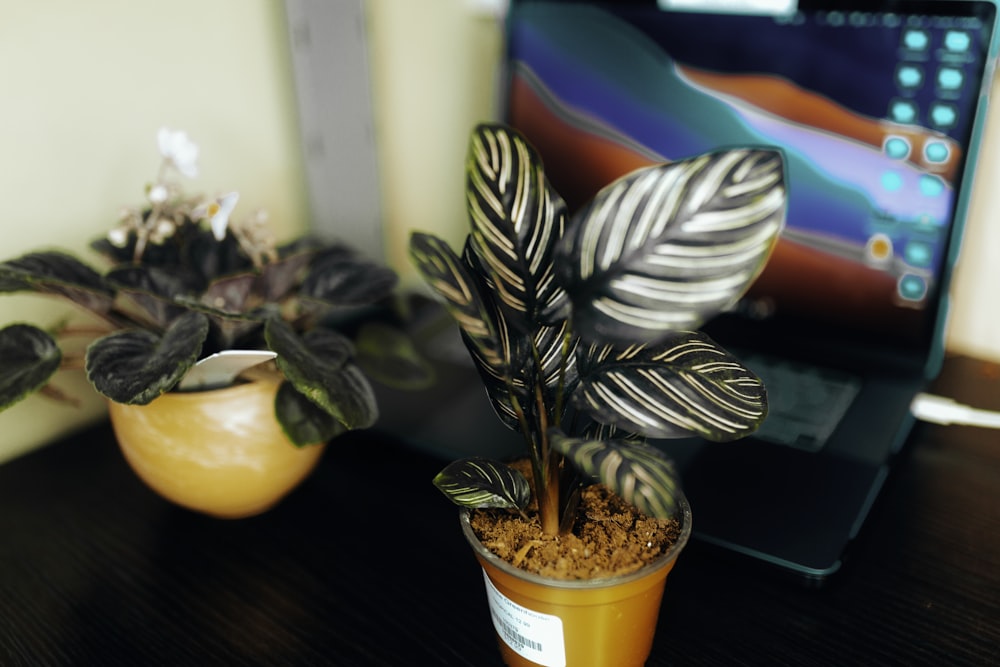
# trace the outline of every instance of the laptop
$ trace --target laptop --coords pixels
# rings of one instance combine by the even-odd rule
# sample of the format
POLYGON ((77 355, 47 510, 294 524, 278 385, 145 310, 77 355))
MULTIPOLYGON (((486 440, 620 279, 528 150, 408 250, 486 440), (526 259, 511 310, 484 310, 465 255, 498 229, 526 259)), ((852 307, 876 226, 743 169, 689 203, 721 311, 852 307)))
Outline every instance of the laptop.
POLYGON ((677 460, 695 515, 695 538, 749 556, 813 582, 820 582, 840 568, 912 425, 909 403, 937 372, 942 361, 949 279, 961 239, 997 47, 994 1, 920 0, 705 2, 694 0, 574 2, 512 0, 508 13, 502 118, 524 133, 542 154, 548 177, 573 210, 616 177, 649 163, 680 159, 731 145, 779 146, 786 158, 789 195, 787 227, 761 277, 737 307, 707 324, 705 330, 762 377, 769 391, 770 413, 757 435, 738 442, 717 444, 694 440, 656 442, 677 460))
MULTIPOLYGON (((721 2, 742 11, 712 11, 700 0, 569 2, 511 0, 507 14, 501 118, 523 132, 541 153, 549 177, 572 211, 617 177, 643 165, 682 158, 730 145, 777 145, 786 157, 789 198, 787 228, 764 272, 738 307, 708 323, 704 329, 763 378, 769 394, 770 414, 755 436, 733 443, 710 443, 694 439, 654 442, 676 460, 695 515, 695 540, 737 553, 809 583, 821 583, 841 567, 912 426, 910 403, 941 366, 950 273, 958 253, 997 47, 994 1, 914 0, 721 2)), ((500 425, 454 326, 435 305, 415 297, 411 321, 415 335, 438 370, 440 382, 417 394, 378 387, 382 429, 442 459, 481 454, 501 458, 525 451, 522 437, 500 425)))

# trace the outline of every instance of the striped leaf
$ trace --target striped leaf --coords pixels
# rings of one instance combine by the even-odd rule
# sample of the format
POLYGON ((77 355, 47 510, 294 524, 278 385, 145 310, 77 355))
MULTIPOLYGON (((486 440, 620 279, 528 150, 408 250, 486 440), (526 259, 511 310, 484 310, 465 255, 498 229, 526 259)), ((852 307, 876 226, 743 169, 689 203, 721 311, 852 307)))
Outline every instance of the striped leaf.
POLYGON ((565 228, 566 205, 546 181, 540 156, 521 135, 504 126, 483 124, 472 132, 467 158, 467 206, 471 227, 470 241, 481 270, 489 276, 499 304, 515 328, 528 331, 538 322, 549 324, 568 315, 569 299, 554 278, 553 252, 565 228))
POLYGON ((497 327, 490 311, 490 306, 481 293, 478 281, 465 264, 444 241, 432 235, 415 231, 410 238, 409 252, 412 262, 428 284, 442 299, 446 309, 459 326, 468 345, 475 356, 502 376, 505 362, 497 327))
POLYGON ((656 448, 640 442, 623 440, 590 440, 582 438, 572 438, 554 429, 549 432, 552 448, 568 458, 581 472, 598 480, 647 515, 659 518, 669 518, 675 515, 679 481, 673 462, 656 448))
POLYGON ((548 395, 553 396, 560 390, 567 396, 577 384, 576 358, 577 338, 566 339, 570 335, 568 322, 564 321, 554 326, 540 326, 534 333, 533 340, 540 362, 540 377, 548 395))
POLYGON ((697 435, 712 441, 730 441, 749 435, 761 424, 767 413, 767 399, 764 386, 759 378, 702 332, 675 332, 656 345, 621 348, 592 345, 580 351, 578 361, 580 383, 572 397, 575 406, 589 414, 596 421, 650 437, 669 438, 697 435))
POLYGON ((639 169, 604 188, 574 218, 557 249, 558 278, 572 298, 574 331, 586 341, 619 344, 645 343, 657 339, 669 331, 697 328, 709 317, 735 303, 763 269, 784 224, 786 201, 782 156, 778 151, 742 149, 717 152, 682 161, 639 169))
POLYGON ((454 503, 468 508, 498 508, 524 510, 530 501, 530 487, 528 481, 521 473, 506 465, 480 458, 466 458, 451 463, 434 478, 433 483, 440 490, 454 503))

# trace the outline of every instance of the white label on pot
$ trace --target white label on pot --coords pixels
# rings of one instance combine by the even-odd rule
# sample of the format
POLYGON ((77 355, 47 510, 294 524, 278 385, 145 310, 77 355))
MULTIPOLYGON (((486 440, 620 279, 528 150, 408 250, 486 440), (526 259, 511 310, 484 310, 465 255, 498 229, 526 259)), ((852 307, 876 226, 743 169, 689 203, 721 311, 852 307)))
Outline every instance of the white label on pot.
POLYGON ((494 626, 498 634, 509 647, 523 657, 545 667, 566 667, 566 663, 562 622, 559 617, 535 612, 520 605, 503 595, 484 572, 488 602, 494 626))

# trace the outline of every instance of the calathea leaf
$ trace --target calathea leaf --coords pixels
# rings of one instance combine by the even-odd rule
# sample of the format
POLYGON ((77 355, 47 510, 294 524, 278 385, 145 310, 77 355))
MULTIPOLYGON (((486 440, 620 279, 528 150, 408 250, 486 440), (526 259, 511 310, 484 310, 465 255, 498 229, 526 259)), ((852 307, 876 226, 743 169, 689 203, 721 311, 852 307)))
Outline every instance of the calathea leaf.
POLYGON ((572 298, 574 331, 587 342, 626 344, 654 341, 668 331, 697 328, 708 317, 732 305, 761 273, 784 224, 786 200, 782 154, 773 150, 738 149, 718 152, 674 163, 639 169, 607 186, 574 217, 557 249, 558 278, 572 298))
POLYGON ((0 410, 7 408, 45 385, 61 364, 62 355, 57 343, 47 332, 28 324, 14 324, 6 327, 0 331, 0 410))
POLYGON ((415 232, 411 235, 409 249, 411 258, 416 268, 436 294, 442 298, 445 307, 465 336, 467 345, 482 362, 502 376, 506 374, 506 361, 508 357, 504 353, 494 317, 475 277, 446 242, 430 234, 415 232))
POLYGON ((656 345, 621 348, 594 345, 580 349, 578 356, 579 385, 572 396, 573 404, 599 422, 650 437, 668 438, 695 435, 714 441, 734 440, 750 434, 761 424, 767 413, 767 400, 764 385, 757 376, 701 332, 674 332, 656 345))
POLYGON ((548 395, 551 397, 560 392, 567 396, 574 390, 578 380, 576 366, 576 350, 579 339, 571 335, 568 321, 563 321, 554 326, 540 326, 534 331, 533 343, 538 354, 540 377, 548 395))
POLYGON ((209 329, 208 319, 201 313, 189 312, 175 320, 161 336, 146 330, 125 330, 113 333, 96 340, 87 347, 85 362, 86 374, 99 393, 118 403, 145 405, 175 386, 197 359, 209 329))
MULTIPOLYGON (((278 355, 274 362, 295 389, 335 418, 348 429, 367 428, 374 424, 378 415, 375 397, 371 386, 359 368, 350 361, 354 352, 350 341, 335 331, 323 329, 314 330, 301 337, 284 321, 276 317, 268 320, 265 326, 265 337, 269 348, 278 355)), ((279 420, 287 431, 293 430, 292 419, 279 413, 279 420)))
POLYGON ((569 437, 553 428, 548 434, 552 448, 565 456, 583 473, 598 480, 647 515, 658 518, 669 518, 675 515, 679 485, 677 473, 671 460, 655 447, 639 442, 623 440, 613 440, 603 441, 569 437))
POLYGON ((512 129, 500 125, 482 124, 472 133, 466 161, 467 185, 467 205, 471 226, 470 241, 480 269, 490 277, 497 300, 513 327, 528 331, 540 322, 550 324, 568 315, 569 299, 554 278, 553 255, 556 243, 563 234, 566 217, 566 205, 546 181, 541 158, 522 136, 512 129))
POLYGON ((114 297, 114 291, 95 270, 70 255, 59 252, 33 252, 13 260, 0 263, 0 293, 26 291, 52 294, 67 298, 80 306, 98 314, 105 314, 110 310, 114 297))
POLYGON ((458 505, 471 508, 498 508, 523 510, 530 503, 530 487, 526 478, 519 472, 504 464, 480 458, 466 458, 451 463, 434 478, 433 484, 453 502, 458 505))

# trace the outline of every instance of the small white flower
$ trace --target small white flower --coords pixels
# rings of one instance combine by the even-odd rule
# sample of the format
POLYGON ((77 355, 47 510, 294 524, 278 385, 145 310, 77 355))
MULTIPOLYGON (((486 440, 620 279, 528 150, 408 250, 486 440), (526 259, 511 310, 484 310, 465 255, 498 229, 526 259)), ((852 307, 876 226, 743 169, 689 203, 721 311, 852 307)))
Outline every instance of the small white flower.
POLYGON ((193 212, 193 217, 198 220, 208 218, 211 226, 214 238, 220 242, 225 238, 230 216, 235 207, 239 197, 239 192, 232 192, 211 202, 198 206, 193 212))
POLYGON ((158 132, 158 142, 159 150, 164 159, 182 174, 190 178, 196 177, 198 172, 197 161, 199 149, 197 145, 191 141, 184 131, 172 130, 166 127, 161 127, 158 132))
POLYGON ((148 198, 151 203, 162 203, 166 201, 168 197, 168 190, 166 186, 158 183, 151 186, 148 193, 148 198))
POLYGON ((176 226, 174 222, 164 218, 157 219, 157 221, 150 234, 150 240, 157 244, 161 244, 173 235, 176 231, 176 226))
POLYGON ((128 230, 124 227, 117 227, 110 230, 108 234, 108 241, 114 246, 118 248, 122 248, 126 247, 128 240, 128 230))

